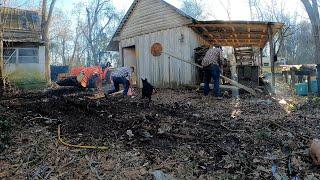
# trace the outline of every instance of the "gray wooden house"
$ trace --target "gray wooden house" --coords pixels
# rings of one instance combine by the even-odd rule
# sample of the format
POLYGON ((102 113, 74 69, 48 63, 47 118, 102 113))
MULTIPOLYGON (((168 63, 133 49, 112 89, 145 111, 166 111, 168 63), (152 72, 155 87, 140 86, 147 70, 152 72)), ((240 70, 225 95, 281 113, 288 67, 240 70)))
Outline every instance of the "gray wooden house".
POLYGON ((136 75, 138 85, 140 85, 140 78, 147 78, 150 82, 158 87, 168 87, 169 85, 194 84, 196 81, 196 68, 193 66, 170 57, 170 64, 169 61, 169 54, 176 57, 192 61, 194 54, 193 49, 207 43, 203 38, 187 26, 196 20, 187 15, 175 7, 162 0, 135 0, 126 14, 107 49, 109 51, 118 51, 120 55, 120 65, 125 66, 132 65, 136 67, 136 75), (160 56, 156 57, 151 54, 151 48, 154 43, 161 43, 164 53, 160 56))
MULTIPOLYGON (((136 76, 138 85, 141 86, 140 78, 146 78, 153 84, 158 87, 169 87, 190 84, 196 84, 198 72, 196 67, 177 59, 182 59, 185 61, 194 62, 194 49, 202 45, 217 44, 224 46, 230 46, 234 48, 243 47, 250 47, 258 49, 261 52, 268 42, 272 42, 273 38, 283 25, 283 23, 250 21, 199 21, 189 16, 173 6, 162 0, 135 0, 126 14, 119 26, 107 48, 108 51, 118 51, 120 55, 120 66, 128 66, 132 65, 136 67, 136 76), (162 52, 160 56, 154 56, 151 51, 152 47, 156 43, 161 45, 162 52)), ((259 52, 255 57, 262 57, 259 52)), ((269 57, 275 57, 271 53, 269 57)), ((259 65, 262 66, 262 61, 259 65)))
POLYGON ((12 8, 3 7, 1 9, 1 21, 3 25, 4 30, 3 37, 3 41, 4 71, 4 75, 8 77, 11 81, 19 83, 34 83, 45 80, 44 74, 45 72, 45 53, 43 44, 41 40, 41 30, 40 17, 38 13, 34 11, 12 8))

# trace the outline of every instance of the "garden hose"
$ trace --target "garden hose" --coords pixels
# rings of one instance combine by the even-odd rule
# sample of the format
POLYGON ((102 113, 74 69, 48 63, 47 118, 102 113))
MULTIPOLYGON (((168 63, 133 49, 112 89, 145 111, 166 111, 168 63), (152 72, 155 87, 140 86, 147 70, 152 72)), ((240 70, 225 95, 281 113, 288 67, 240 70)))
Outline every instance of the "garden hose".
POLYGON ((62 140, 60 135, 61 135, 60 125, 59 123, 57 131, 58 135, 58 138, 59 142, 65 146, 70 147, 84 149, 90 149, 103 150, 107 150, 108 148, 104 146, 86 146, 78 145, 74 145, 67 143, 62 140))

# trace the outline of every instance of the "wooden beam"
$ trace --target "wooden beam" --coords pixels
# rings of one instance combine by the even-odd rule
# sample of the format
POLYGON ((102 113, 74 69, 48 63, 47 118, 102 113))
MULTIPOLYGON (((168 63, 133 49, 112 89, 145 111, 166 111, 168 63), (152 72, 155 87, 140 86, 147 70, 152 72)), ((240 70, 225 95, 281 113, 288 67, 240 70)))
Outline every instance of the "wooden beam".
POLYGON ((205 27, 200 27, 205 31, 203 32, 207 32, 205 33, 212 38, 213 38, 213 35, 210 33, 209 32, 207 28, 205 27))
POLYGON ((264 67, 263 60, 263 49, 261 48, 259 49, 260 53, 260 66, 261 74, 263 74, 263 65, 264 67))
POLYGON ((308 95, 309 97, 312 96, 312 92, 311 81, 311 75, 309 75, 311 74, 307 75, 307 79, 308 91, 308 95))
POLYGON ((222 75, 219 76, 224 79, 231 84, 242 89, 243 89, 248 92, 255 96, 257 95, 255 91, 253 89, 243 85, 237 82, 222 75))
MULTIPOLYGON (((227 41, 221 40, 221 41, 213 39, 214 40, 209 40, 210 43, 222 43, 227 46, 229 45, 231 46, 237 44, 241 45, 245 45, 247 46, 242 46, 242 47, 252 46, 256 47, 258 47, 256 46, 261 47, 261 44, 258 42, 236 42, 238 43, 228 42, 230 41, 226 42, 227 41)), ((237 46, 237 47, 241 47, 241 46, 237 46)))
MULTIPOLYGON (((254 38, 248 39, 247 37, 245 38, 235 38, 237 39, 233 38, 226 38, 228 37, 224 38, 222 38, 218 37, 220 38, 215 38, 213 39, 220 40, 225 40, 225 39, 233 41, 232 40, 246 41, 250 40, 253 41, 260 42, 260 39, 252 39, 254 38)), ((262 39, 265 41, 269 40, 266 38, 267 39, 262 39)))
POLYGON ((237 54, 245 54, 243 55, 250 54, 254 54, 254 52, 252 51, 238 51, 234 53, 237 54))
MULTIPOLYGON (((205 27, 201 27, 201 29, 215 36, 219 36, 224 35, 228 36, 233 35, 234 37, 234 35, 238 36, 239 35, 243 35, 247 36, 248 34, 253 35, 267 36, 268 34, 264 32, 260 31, 242 32, 244 31, 227 31, 223 32, 216 30, 209 30, 205 27), (207 30, 204 30, 205 29, 207 30)), ((199 29, 197 28, 192 28, 195 29, 199 29)))
POLYGON ((269 42, 270 52, 270 61, 271 65, 272 81, 272 86, 274 89, 275 85, 275 73, 274 58, 275 53, 274 50, 273 38, 273 34, 272 30, 271 25, 268 25, 269 42))
MULTIPOLYGON (((240 88, 245 90, 255 96, 256 96, 256 92, 253 89, 243 85, 237 82, 222 75, 219 76, 224 79, 233 85, 240 88)), ((203 68, 203 66, 197 64, 190 61, 185 60, 181 58, 174 56, 169 53, 165 52, 161 52, 168 55, 174 58, 175 59, 185 62, 192 65, 196 66, 200 68, 203 68)))
POLYGON ((167 54, 170 58, 170 56, 174 58, 175 59, 182 61, 195 66, 200 67, 198 68, 202 68, 204 67, 200 65, 192 62, 190 61, 188 61, 184 59, 177 57, 171 54, 166 52, 161 52, 165 54, 167 54))
POLYGON ((188 25, 191 27, 203 27, 201 26, 209 27, 222 28, 224 29, 229 28, 233 29, 234 27, 234 29, 238 28, 249 27, 255 29, 261 29, 263 30, 264 28, 266 32, 267 30, 267 29, 266 25, 262 24, 255 25, 247 24, 246 25, 242 24, 213 24, 207 23, 209 24, 198 24, 188 25))

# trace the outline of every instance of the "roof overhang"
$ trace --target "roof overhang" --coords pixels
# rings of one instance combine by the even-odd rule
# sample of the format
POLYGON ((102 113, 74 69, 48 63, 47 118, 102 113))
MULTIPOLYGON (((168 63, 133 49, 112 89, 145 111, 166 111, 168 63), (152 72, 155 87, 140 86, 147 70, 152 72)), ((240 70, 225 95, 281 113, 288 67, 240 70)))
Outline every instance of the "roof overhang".
POLYGON ((119 45, 120 41, 112 39, 107 46, 106 50, 109 51, 119 51, 119 45))
POLYGON ((283 23, 270 22, 250 21, 198 21, 189 25, 194 31, 200 35, 211 44, 218 44, 222 46, 243 47, 251 47, 264 48, 269 39, 268 32, 269 27, 272 31, 272 37, 282 29, 283 23))

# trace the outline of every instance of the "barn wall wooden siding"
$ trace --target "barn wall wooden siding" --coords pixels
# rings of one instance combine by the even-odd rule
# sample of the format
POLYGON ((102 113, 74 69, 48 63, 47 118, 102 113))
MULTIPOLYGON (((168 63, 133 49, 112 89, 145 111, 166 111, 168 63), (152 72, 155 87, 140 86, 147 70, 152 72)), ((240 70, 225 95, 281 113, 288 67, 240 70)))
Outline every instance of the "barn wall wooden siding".
POLYGON ((169 65, 169 55, 163 53, 160 57, 154 57, 151 53, 151 47, 154 43, 158 43, 162 44, 164 52, 183 59, 194 62, 194 50, 192 49, 208 43, 197 34, 193 30, 186 26, 183 26, 174 28, 133 37, 121 40, 119 44, 120 55, 120 59, 123 60, 123 54, 122 50, 126 47, 135 46, 137 57, 137 75, 140 88, 141 84, 140 78, 146 78, 153 84, 158 87, 175 87, 181 85, 187 85, 196 83, 197 70, 194 66, 171 57, 169 65), (183 36, 183 40, 181 40, 181 35, 183 36))
POLYGON ((192 20, 182 16, 163 2, 158 0, 140 0, 136 6, 135 9, 130 16, 124 26, 120 34, 120 39, 124 39, 136 36, 168 29, 172 28, 179 27, 192 23, 192 20))

